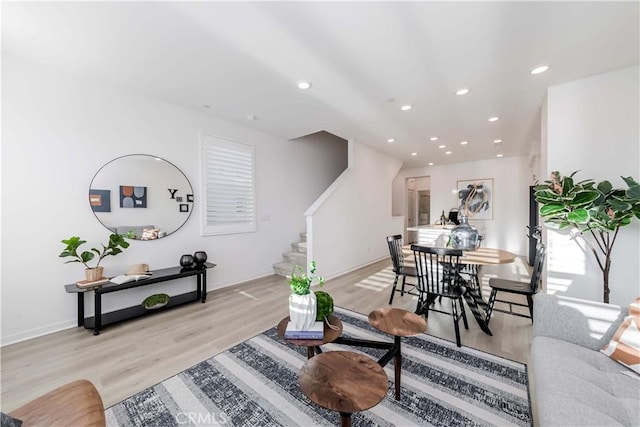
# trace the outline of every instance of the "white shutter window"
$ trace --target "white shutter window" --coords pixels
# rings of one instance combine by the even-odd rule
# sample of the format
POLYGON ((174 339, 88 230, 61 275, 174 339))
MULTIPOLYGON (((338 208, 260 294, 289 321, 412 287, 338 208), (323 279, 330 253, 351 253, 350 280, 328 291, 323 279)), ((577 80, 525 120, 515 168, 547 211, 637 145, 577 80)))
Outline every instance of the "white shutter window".
POLYGON ((201 200, 202 235, 213 235, 252 232, 256 231, 255 186, 255 150, 253 146, 232 141, 202 133, 201 138, 201 162, 202 188, 204 195, 201 200))

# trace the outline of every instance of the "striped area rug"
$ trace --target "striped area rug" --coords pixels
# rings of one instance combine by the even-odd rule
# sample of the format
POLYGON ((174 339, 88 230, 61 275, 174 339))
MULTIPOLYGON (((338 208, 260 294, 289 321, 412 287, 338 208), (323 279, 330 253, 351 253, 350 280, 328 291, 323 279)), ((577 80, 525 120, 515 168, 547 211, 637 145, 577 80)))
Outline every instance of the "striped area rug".
MULTIPOLYGON (((292 426, 340 425, 339 414, 317 406, 304 396, 297 382, 298 372, 306 360, 306 348, 287 345, 279 339, 275 327, 107 409, 107 426, 171 426, 175 425, 292 426)), ((457 426, 476 426, 495 425, 528 426, 532 425, 526 365, 464 347, 458 348, 451 342, 422 334, 417 336, 403 338, 403 364, 401 401, 394 400, 393 361, 385 367, 389 380, 388 396, 373 409, 352 415, 353 425, 407 426, 414 425, 457 426)), ((372 328, 364 315, 337 308, 336 315, 342 320, 344 327, 343 336, 389 341, 391 337, 372 328)), ((322 347, 324 351, 347 350, 366 353, 378 361, 384 350, 330 344, 322 347)))

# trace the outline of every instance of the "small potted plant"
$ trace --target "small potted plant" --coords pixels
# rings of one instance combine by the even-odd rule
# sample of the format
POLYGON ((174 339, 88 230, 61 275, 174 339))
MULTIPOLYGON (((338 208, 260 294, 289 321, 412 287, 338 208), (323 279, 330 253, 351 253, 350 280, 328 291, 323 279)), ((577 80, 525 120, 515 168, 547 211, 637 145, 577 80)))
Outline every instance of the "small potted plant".
POLYGON ((304 272, 301 267, 297 265, 293 268, 291 276, 288 282, 292 292, 289 298, 289 304, 290 318, 296 330, 306 330, 310 328, 316 320, 317 311, 315 294, 310 289, 311 284, 315 281, 321 286, 324 282, 324 277, 315 275, 316 267, 315 260, 310 262, 309 276, 304 272))
POLYGON ((77 235, 61 241, 65 245, 65 249, 58 256, 64 258, 69 257, 73 258, 64 263, 77 262, 83 264, 86 268, 86 279, 89 281, 99 280, 103 275, 103 267, 100 267, 100 262, 107 256, 114 256, 122 252, 122 250, 128 248, 129 244, 123 235, 115 234, 111 234, 107 245, 102 244, 102 249, 93 248, 89 251, 82 251, 79 255, 78 251, 81 245, 85 244, 86 240, 82 240, 77 235), (88 263, 94 259, 97 254, 97 262, 93 268, 88 263))

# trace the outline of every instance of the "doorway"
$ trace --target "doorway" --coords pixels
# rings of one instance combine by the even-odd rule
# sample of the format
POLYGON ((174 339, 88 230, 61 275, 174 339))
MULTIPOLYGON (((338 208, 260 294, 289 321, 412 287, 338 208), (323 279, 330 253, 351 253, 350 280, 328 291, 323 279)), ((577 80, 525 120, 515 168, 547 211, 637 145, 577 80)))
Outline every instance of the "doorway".
POLYGON ((422 177, 410 177, 405 179, 406 209, 406 218, 405 237, 405 244, 409 244, 417 242, 417 231, 412 231, 406 230, 408 228, 429 224, 431 220, 430 193, 430 177, 424 176, 422 177))

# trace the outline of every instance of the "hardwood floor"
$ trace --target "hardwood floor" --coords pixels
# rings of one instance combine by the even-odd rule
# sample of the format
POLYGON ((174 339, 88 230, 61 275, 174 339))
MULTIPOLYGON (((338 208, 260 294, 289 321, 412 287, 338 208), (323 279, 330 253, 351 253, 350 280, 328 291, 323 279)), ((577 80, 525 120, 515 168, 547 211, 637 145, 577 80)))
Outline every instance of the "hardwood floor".
MULTIPOLYGON (((223 289, 209 292, 206 305, 195 303, 107 327, 97 337, 84 328, 69 329, 1 348, 1 410, 7 412, 56 387, 76 379, 85 378, 93 382, 100 392, 106 408, 126 398, 271 327, 288 314, 289 288, 284 278, 275 275, 223 289)), ((389 261, 384 260, 367 266, 326 282, 323 289, 332 295, 335 305, 366 314, 378 307, 387 306, 393 279, 389 261)), ((531 320, 495 312, 490 324, 494 336, 488 336, 481 331, 468 310, 470 330, 461 329, 462 344, 527 364, 531 338, 531 320)), ((528 273, 526 263, 520 258, 515 263, 481 268, 481 282, 485 285, 494 276, 523 279, 528 273)), ((451 317, 432 312, 428 320, 428 333, 453 341, 455 337, 451 317)), ((416 297, 396 293, 393 306, 414 311, 416 304, 416 297)))

